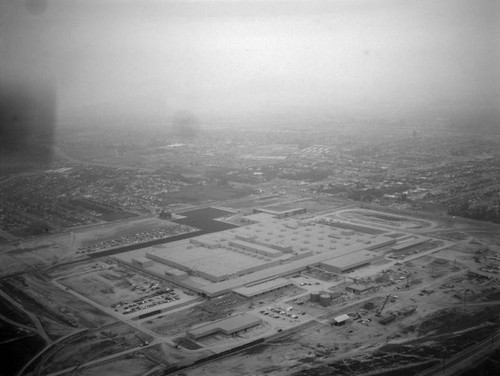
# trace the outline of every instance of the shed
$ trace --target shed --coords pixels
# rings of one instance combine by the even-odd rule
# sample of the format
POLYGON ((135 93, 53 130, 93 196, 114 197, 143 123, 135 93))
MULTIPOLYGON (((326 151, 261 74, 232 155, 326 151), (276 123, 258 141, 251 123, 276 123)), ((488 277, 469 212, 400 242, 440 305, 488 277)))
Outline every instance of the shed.
POLYGON ((338 326, 343 325, 349 320, 351 320, 351 317, 346 314, 344 314, 339 316, 338 316, 333 319, 333 325, 334 325, 338 326))

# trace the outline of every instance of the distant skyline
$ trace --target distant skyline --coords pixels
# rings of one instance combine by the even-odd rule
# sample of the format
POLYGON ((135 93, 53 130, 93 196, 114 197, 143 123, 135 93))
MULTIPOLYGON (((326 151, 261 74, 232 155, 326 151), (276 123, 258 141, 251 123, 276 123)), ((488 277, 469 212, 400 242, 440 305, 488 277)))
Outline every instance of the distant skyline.
POLYGON ((242 119, 269 115, 288 117, 319 118, 348 113, 377 116, 407 116, 436 110, 437 115, 462 114, 470 116, 499 109, 500 23, 498 1, 442 0, 407 1, 403 0, 260 1, 48 0, 45 8, 28 8, 23 1, 2 0, 0 11, 0 69, 2 84, 16 85, 16 80, 42 82, 56 89, 58 121, 62 122, 87 115, 92 119, 170 119, 181 110, 196 114, 202 125, 210 119, 242 119))

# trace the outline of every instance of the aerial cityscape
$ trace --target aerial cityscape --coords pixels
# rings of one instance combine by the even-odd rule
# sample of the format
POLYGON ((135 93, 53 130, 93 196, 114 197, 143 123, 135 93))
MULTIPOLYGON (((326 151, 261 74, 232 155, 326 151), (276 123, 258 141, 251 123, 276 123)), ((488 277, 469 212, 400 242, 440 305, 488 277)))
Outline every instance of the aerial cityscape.
POLYGON ((500 87, 498 39, 489 36, 499 29, 495 1, 424 1, 409 5, 403 1, 207 1, 94 1, 30 0, 0 2, 0 52, 7 52, 0 67, 0 347, 3 352, 0 375, 36 376, 103 375, 137 376, 268 375, 496 375, 500 370, 500 87), (403 73, 418 68, 413 79, 403 73))

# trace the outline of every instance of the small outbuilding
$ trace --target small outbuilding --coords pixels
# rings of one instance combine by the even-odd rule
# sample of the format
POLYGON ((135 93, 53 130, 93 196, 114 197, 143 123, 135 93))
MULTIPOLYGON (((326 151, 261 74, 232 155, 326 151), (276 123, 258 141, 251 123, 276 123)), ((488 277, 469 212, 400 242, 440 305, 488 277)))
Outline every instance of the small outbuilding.
POLYGON ((345 324, 346 322, 353 319, 349 316, 350 315, 344 314, 334 318, 332 324, 336 326, 346 325, 345 324))

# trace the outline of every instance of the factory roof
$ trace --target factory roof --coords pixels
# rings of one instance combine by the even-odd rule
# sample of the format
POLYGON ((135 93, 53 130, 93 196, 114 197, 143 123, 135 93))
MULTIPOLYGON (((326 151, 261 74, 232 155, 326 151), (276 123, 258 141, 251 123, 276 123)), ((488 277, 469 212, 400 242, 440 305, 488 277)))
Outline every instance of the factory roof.
POLYGON ((336 267, 342 270, 351 268, 359 265, 363 263, 368 263, 375 260, 382 258, 383 256, 375 252, 368 251, 364 250, 360 250, 360 251, 347 254, 327 260, 323 261, 322 264, 336 267))
MULTIPOLYGON (((146 254, 154 256, 154 261, 180 270, 189 271, 190 277, 182 282, 187 285, 195 276, 206 278, 205 282, 196 284, 199 292, 211 296, 216 296, 253 283, 291 274, 304 269, 331 260, 332 264, 343 269, 361 262, 371 262, 378 254, 367 250, 395 241, 390 237, 356 233, 349 235, 341 234, 346 230, 318 223, 312 220, 302 221, 277 219, 267 214, 260 217, 262 222, 228 230, 147 248, 135 253, 134 257, 146 254), (247 245, 255 249, 270 251, 281 249, 283 254, 276 250, 276 257, 269 257, 229 245, 230 241, 247 245)), ((126 253, 116 257, 128 259, 126 253)), ((156 271, 156 263, 150 269, 156 271)))
POLYGON ((189 269, 203 272, 218 277, 232 274, 240 270, 267 263, 268 261, 255 255, 251 255, 240 253, 223 248, 207 248, 187 243, 182 244, 178 244, 174 247, 156 248, 150 249, 148 253, 160 258, 164 259, 167 264, 174 263, 189 269))
POLYGON ((182 276, 187 274, 186 272, 178 269, 169 267, 165 267, 164 270, 165 273, 169 275, 176 276, 182 276))
POLYGON ((131 260, 141 264, 147 263, 151 263, 153 261, 147 258, 142 256, 137 256, 139 257, 135 257, 131 260))
MULTIPOLYGON (((204 293, 209 296, 216 296, 231 290, 250 283, 274 277, 283 276, 297 272, 304 269, 310 265, 316 265, 322 262, 333 258, 332 251, 326 251, 324 252, 315 254, 309 257, 304 258, 285 263, 262 270, 257 271, 253 273, 244 275, 236 278, 204 286, 201 290, 204 293)), ((341 247, 340 249, 333 251, 340 255, 350 254, 353 252, 360 251, 365 245, 361 243, 357 243, 350 246, 341 247)), ((381 243, 386 240, 385 237, 381 237, 376 240, 381 243)))
POLYGON ((304 212, 307 210, 304 208, 288 208, 284 206, 280 206, 276 205, 277 206, 269 207, 263 207, 255 208, 254 211, 268 213, 274 215, 293 214, 295 213, 304 212))
POLYGON ((264 293, 270 291, 283 287, 293 284, 289 280, 282 278, 277 278, 260 283, 253 284, 234 289, 233 292, 234 292, 246 297, 250 297, 264 293))
POLYGON ((230 245, 240 248, 250 248, 256 251, 256 252, 268 255, 271 257, 277 257, 282 255, 283 253, 280 251, 276 249, 257 244, 250 242, 249 242, 242 240, 230 240, 230 245))
POLYGON ((403 242, 397 244, 392 247, 392 250, 396 251, 403 250, 410 247, 418 245, 426 241, 427 239, 419 237, 420 238, 414 239, 410 239, 403 242))
POLYGON ((342 314, 334 318, 335 323, 341 323, 347 321, 351 319, 351 317, 346 314, 342 314))
POLYGON ((188 334, 195 338, 200 338, 212 334, 219 332, 229 335, 237 332, 260 324, 262 321, 257 317, 247 313, 243 313, 238 315, 233 316, 208 324, 202 324, 192 327, 188 332, 188 334))

